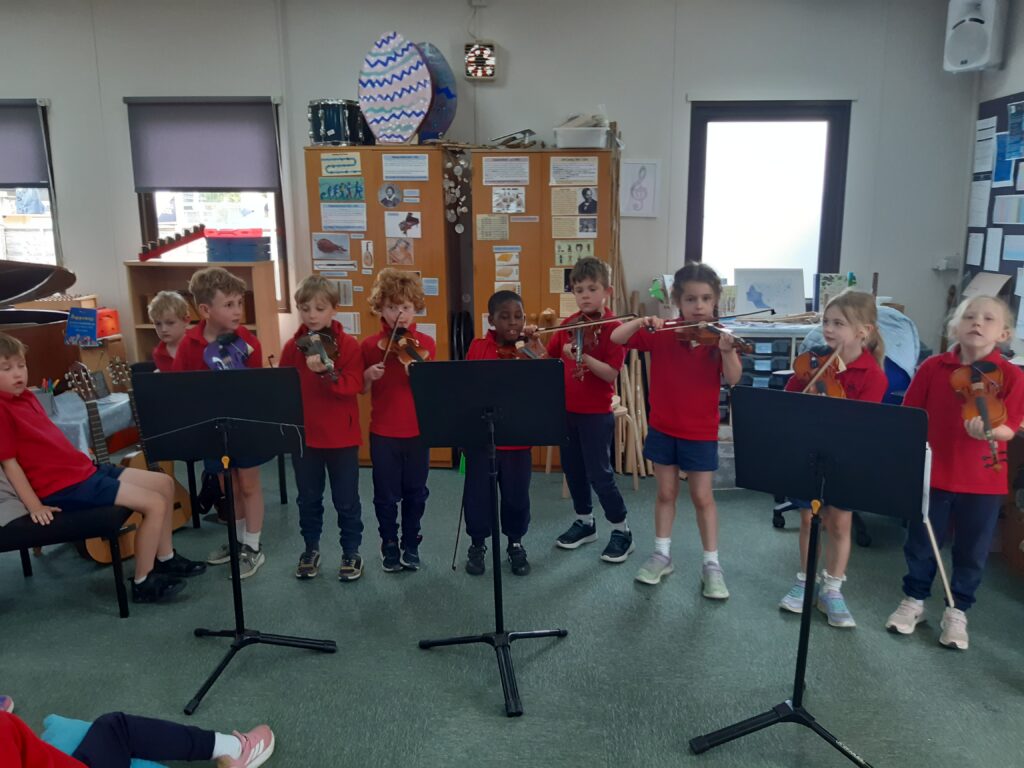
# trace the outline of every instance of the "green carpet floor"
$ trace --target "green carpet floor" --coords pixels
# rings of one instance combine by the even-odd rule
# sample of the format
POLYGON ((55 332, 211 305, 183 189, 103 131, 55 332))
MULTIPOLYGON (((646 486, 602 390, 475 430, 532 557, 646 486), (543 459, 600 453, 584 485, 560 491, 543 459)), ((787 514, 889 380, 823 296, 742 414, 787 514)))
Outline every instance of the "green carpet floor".
MULTIPOLYGON (((273 464, 263 470, 269 512, 263 540, 268 562, 244 587, 248 624, 263 631, 334 638, 341 649, 334 655, 262 646, 242 650, 190 722, 222 731, 270 722, 279 739, 272 766, 697 766, 843 766, 847 761, 805 728, 782 724, 696 757, 688 752, 688 738, 768 709, 791 692, 799 618, 776 609, 797 568, 796 516, 782 532, 771 527, 770 498, 746 491, 718 491, 722 561, 733 596, 723 604, 710 603, 699 594, 700 548, 691 506, 681 501, 673 548, 676 572, 656 588, 634 582, 633 574, 652 546, 654 481, 644 481, 638 493, 622 482, 638 549, 625 565, 608 565, 597 559, 609 528, 601 525, 602 543, 564 553, 552 541, 573 518, 556 474, 533 476, 533 523, 526 541, 534 573, 522 579, 506 574, 506 623, 510 629, 568 628, 568 638, 520 641, 512 647, 525 713, 521 719, 505 718, 494 654, 486 645, 419 651, 416 640, 492 629, 491 579, 469 577, 461 570, 466 540, 461 540, 458 573, 449 569, 462 481, 453 471, 432 471, 420 573, 386 574, 380 570, 369 471, 361 474, 367 569, 359 582, 340 585, 334 576, 339 558, 333 521, 326 527, 324 571, 316 582, 300 583, 291 575, 301 547, 295 504, 279 507, 273 464)), ((891 521, 869 516, 874 546, 854 549, 846 594, 859 628, 834 630, 814 615, 806 704, 819 721, 876 766, 1024 766, 1024 584, 994 555, 971 617, 971 650, 960 654, 937 645, 940 599, 928 602, 929 621, 910 637, 889 635, 881 627, 900 597, 902 530, 891 521)), ((20 714, 35 728, 49 712, 89 719, 111 709, 184 720, 182 708, 227 649, 227 640, 193 638, 194 626, 225 627, 231 624, 230 589, 223 566, 191 582, 179 602, 165 606, 133 606, 131 619, 118 620, 109 571, 82 561, 71 547, 55 547, 35 561, 36 577, 23 581, 16 553, 0 557, 0 691, 14 696, 20 714)), ((177 548, 199 558, 222 542, 225 528, 209 524, 175 534, 177 548)))

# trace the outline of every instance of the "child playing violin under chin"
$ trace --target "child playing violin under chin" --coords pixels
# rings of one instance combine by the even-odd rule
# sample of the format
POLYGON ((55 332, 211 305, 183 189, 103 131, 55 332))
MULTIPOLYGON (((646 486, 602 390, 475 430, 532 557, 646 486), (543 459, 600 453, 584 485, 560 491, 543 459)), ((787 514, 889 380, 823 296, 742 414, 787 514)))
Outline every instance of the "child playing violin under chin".
POLYGON ((370 309, 381 318, 381 331, 361 341, 361 349, 364 368, 362 392, 371 391, 370 447, 375 507, 381 541, 382 568, 386 572, 417 571, 421 563, 419 554, 420 524, 429 492, 426 483, 429 470, 429 448, 421 441, 407 368, 399 359, 396 343, 404 337, 422 348, 421 356, 432 360, 437 354, 434 339, 416 330, 414 316, 425 307, 422 282, 416 273, 386 267, 379 273, 369 298, 370 309), (401 526, 399 526, 398 502, 401 502, 401 526))
MULTIPOLYGON (((888 381, 881 367, 884 360, 884 345, 877 329, 877 310, 874 296, 863 292, 847 291, 830 300, 823 314, 822 331, 828 350, 822 350, 830 356, 835 353, 846 369, 835 375, 846 399, 880 403, 888 389, 888 381)), ((822 518, 827 535, 825 551, 825 566, 821 575, 822 586, 817 599, 818 609, 826 614, 829 626, 852 629, 856 625, 841 592, 851 551, 852 512, 829 506, 822 510, 822 518)), ((802 614, 806 584, 806 569, 812 513, 809 502, 792 500, 801 511, 800 548, 800 566, 794 585, 779 603, 780 609, 802 614)), ((795 375, 787 382, 786 391, 801 392, 810 387, 810 393, 814 394, 818 384, 810 384, 811 376, 804 378, 795 375)), ((838 363, 834 361, 829 364, 833 372, 838 363)))
MULTIPOLYGON (((531 568, 522 541, 530 523, 530 508, 529 489, 532 472, 531 451, 529 447, 497 446, 497 459, 501 528, 508 540, 507 554, 513 575, 527 575, 531 568)), ((489 462, 486 449, 465 450, 464 504, 467 534, 471 539, 465 570, 473 576, 485 573, 486 540, 492 533, 492 501, 489 462)), ((502 290, 492 295, 488 301, 488 319, 493 328, 484 337, 473 340, 466 355, 466 360, 492 360, 516 357, 515 350, 523 335, 525 318, 521 296, 513 292, 502 290)))
POLYGON ((341 582, 354 581, 362 575, 363 562, 359 552, 363 528, 358 488, 359 466, 358 451, 361 439, 357 396, 363 389, 363 363, 359 343, 345 332, 333 316, 340 297, 334 281, 316 275, 305 278, 298 287, 295 298, 302 323, 295 335, 286 343, 282 352, 281 367, 295 367, 299 373, 304 410, 306 446, 302 453, 292 455, 298 492, 299 524, 305 546, 295 571, 296 578, 303 580, 316 578, 320 565, 320 538, 323 528, 325 477, 329 481, 339 529, 342 554, 338 577, 341 582), (311 338, 326 355, 325 343, 335 348, 337 354, 328 368, 320 352, 302 351, 311 338))
MULTIPOLYGON (((679 342, 674 331, 660 331, 666 321, 656 316, 627 321, 611 332, 611 341, 651 353, 650 406, 650 430, 644 446, 644 457, 653 462, 657 488, 655 511, 655 550, 634 577, 642 583, 657 584, 674 570, 669 550, 679 488, 679 470, 687 472, 690 495, 694 505, 703 549, 701 580, 704 598, 723 600, 729 596, 719 561, 717 509, 712 490, 713 475, 718 466, 719 393, 722 379, 731 387, 739 381, 743 368, 730 335, 722 332, 717 346, 706 346, 691 342, 679 342)), ((716 318, 722 283, 713 269, 702 263, 689 263, 675 273, 671 295, 685 322, 710 322, 716 318)))
MULTIPOLYGON (((969 643, 966 612, 974 603, 1008 486, 1007 472, 994 469, 987 433, 981 417, 965 420, 962 414, 963 401, 951 384, 951 375, 965 367, 985 381, 1003 380, 994 395, 1006 408, 1005 422, 991 431, 999 455, 1015 435, 1024 417, 1024 374, 1001 356, 998 346, 1009 340, 1014 323, 1010 309, 1002 300, 986 296, 975 296, 960 303, 949 322, 948 334, 957 344, 948 352, 932 356, 919 367, 904 397, 903 405, 922 408, 928 412, 928 441, 933 451, 930 496, 930 517, 939 548, 953 528, 951 591, 955 605, 947 605, 942 616, 940 644, 965 651, 969 643)), ((924 619, 924 600, 928 598, 938 565, 922 518, 910 521, 904 548, 907 570, 903 583, 904 598, 885 623, 888 630, 909 636, 924 619)))

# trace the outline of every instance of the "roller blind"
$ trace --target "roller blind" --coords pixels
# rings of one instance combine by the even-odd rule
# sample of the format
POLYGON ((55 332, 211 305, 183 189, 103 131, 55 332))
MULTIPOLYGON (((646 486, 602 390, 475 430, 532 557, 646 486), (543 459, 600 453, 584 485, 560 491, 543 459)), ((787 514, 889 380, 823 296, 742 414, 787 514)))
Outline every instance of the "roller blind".
POLYGON ((49 172, 41 109, 34 100, 0 100, 0 187, 49 187, 49 172))
POLYGON ((235 99, 126 99, 129 121, 135 188, 138 193, 162 190, 233 191, 275 190, 280 186, 279 151, 276 107, 269 98, 235 99))

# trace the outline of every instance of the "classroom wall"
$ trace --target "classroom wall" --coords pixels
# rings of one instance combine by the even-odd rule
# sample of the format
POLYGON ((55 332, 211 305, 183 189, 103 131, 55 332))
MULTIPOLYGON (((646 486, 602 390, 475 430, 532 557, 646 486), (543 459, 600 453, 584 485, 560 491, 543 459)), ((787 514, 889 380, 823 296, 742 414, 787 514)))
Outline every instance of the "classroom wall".
POLYGON ((1001 69, 984 71, 980 78, 978 103, 1024 91, 1024 11, 1019 2, 1008 2, 1008 13, 1004 44, 1004 60, 1001 69))
MULTIPOLYGON (((941 70, 945 5, 929 0, 641 0, 494 0, 478 14, 474 32, 498 42, 504 74, 496 84, 459 84, 460 109, 450 136, 473 143, 529 126, 550 141, 554 124, 573 111, 595 111, 601 103, 619 123, 625 140, 624 158, 660 159, 662 172, 658 219, 624 219, 621 242, 630 285, 643 290, 652 276, 680 266, 684 240, 690 99, 854 99, 841 269, 855 271, 866 286, 872 271, 882 272, 880 291, 905 303, 927 342, 936 343, 945 289, 957 273, 935 273, 930 267, 942 258, 961 259, 976 78, 950 75, 941 70)), ((393 27, 414 40, 430 40, 457 62, 471 13, 465 0, 381 0, 370 4, 339 0, 58 0, 33 4, 0 0, 0 97, 45 97, 51 100, 51 134, 66 263, 80 275, 76 290, 100 292, 108 305, 123 306, 125 284, 120 263, 136 254, 140 236, 123 97, 169 95, 270 95, 282 98, 286 206, 293 279, 309 272, 302 147, 306 142, 306 102, 313 98, 352 97, 362 56, 379 34, 393 27)), ((771 195, 771 180, 750 179, 748 189, 771 195)))

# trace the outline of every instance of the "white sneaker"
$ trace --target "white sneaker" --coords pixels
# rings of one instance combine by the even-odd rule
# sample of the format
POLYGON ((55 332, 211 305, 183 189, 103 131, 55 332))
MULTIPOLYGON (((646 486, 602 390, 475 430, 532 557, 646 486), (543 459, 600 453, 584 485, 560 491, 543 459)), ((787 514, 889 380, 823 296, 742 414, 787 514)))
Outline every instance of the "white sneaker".
POLYGON ((944 611, 942 619, 940 623, 941 631, 939 642, 944 646, 961 650, 967 650, 969 643, 967 628, 967 619, 964 611, 947 606, 944 611))
POLYGON ((717 600, 725 600, 730 596, 724 580, 724 574, 720 566, 717 562, 703 563, 701 580, 702 582, 702 593, 705 598, 717 600))
POLYGON ((888 618, 885 625, 887 630, 906 635, 912 634, 918 624, 924 621, 924 604, 906 596, 901 602, 897 608, 888 618))
POLYGON ((247 545, 242 544, 239 558, 239 563, 240 579, 246 579, 254 575, 259 568, 264 564, 266 558, 262 550, 254 550, 247 545))

